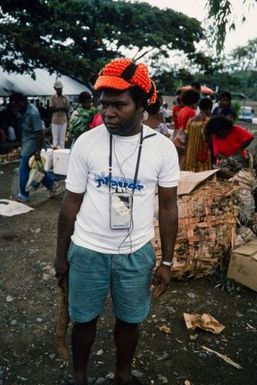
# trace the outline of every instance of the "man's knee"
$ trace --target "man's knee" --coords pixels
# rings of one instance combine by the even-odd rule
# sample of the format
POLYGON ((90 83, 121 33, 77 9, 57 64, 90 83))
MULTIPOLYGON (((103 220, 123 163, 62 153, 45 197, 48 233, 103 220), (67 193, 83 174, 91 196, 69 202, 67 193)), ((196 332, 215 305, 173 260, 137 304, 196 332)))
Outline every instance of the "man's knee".
POLYGON ((116 317, 116 327, 129 330, 133 330, 137 329, 139 324, 137 323, 129 323, 125 321, 123 321, 120 319, 116 317))
POLYGON ((78 322, 74 321, 73 326, 74 328, 79 329, 88 329, 96 327, 97 323, 99 317, 98 316, 93 319, 87 322, 78 322))

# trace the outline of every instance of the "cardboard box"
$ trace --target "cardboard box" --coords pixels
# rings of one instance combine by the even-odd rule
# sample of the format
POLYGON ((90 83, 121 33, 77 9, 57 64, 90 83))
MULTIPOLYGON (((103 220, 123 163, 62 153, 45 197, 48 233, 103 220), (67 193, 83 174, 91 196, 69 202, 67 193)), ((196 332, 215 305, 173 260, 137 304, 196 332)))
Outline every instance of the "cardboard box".
POLYGON ((70 149, 59 149, 53 151, 53 170, 54 174, 63 175, 67 175, 68 166, 69 162, 70 153, 70 149))
POLYGON ((41 150, 41 156, 46 160, 44 168, 45 171, 49 171, 52 170, 53 166, 53 149, 47 148, 46 150, 44 149, 41 150))
POLYGON ((257 291, 257 239, 254 240, 243 245, 239 247, 233 251, 231 257, 228 270, 227 277, 233 279, 238 282, 250 288, 255 291, 257 291))

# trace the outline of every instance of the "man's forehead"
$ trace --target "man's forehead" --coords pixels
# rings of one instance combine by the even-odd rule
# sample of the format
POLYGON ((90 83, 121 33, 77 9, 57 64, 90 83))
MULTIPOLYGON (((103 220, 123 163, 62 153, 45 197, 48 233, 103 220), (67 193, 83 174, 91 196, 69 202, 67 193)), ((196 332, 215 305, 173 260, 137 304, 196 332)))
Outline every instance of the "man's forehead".
POLYGON ((104 100, 113 101, 126 101, 131 100, 131 96, 129 90, 121 91, 110 89, 103 89, 100 97, 100 101, 106 101, 104 100))

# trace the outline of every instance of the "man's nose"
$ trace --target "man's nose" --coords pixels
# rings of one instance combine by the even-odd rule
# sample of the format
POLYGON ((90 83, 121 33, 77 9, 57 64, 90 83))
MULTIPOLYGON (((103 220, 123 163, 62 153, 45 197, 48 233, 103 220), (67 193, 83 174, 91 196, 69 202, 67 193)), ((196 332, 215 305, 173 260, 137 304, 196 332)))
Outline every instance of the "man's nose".
POLYGON ((110 105, 105 109, 105 115, 107 116, 111 116, 115 115, 115 111, 114 106, 110 105))

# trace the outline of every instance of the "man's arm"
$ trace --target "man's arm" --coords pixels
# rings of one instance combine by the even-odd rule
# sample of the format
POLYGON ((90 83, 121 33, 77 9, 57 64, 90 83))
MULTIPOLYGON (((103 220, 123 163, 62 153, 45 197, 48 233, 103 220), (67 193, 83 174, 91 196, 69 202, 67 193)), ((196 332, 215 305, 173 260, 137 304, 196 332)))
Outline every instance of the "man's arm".
POLYGON ((49 106, 50 108, 50 112, 54 113, 55 112, 66 112, 66 114, 69 110, 69 102, 66 96, 63 96, 64 103, 62 104, 65 104, 61 107, 57 107, 54 98, 53 100, 53 96, 50 100, 50 104, 49 106))
POLYGON ((61 109, 59 106, 58 108, 55 101, 55 97, 54 95, 50 98, 49 107, 51 113, 57 112, 62 110, 61 109))
POLYGON ((161 242, 162 254, 162 261, 164 264, 161 263, 155 272, 153 279, 153 296, 158 297, 166 291, 170 281, 170 274, 171 266, 165 265, 165 261, 166 263, 172 262, 173 254, 174 249, 176 240, 178 224, 177 194, 177 187, 168 188, 160 187, 160 185, 158 189, 159 205, 159 226, 161 242))
POLYGON ((44 143, 44 136, 43 131, 39 131, 37 132, 36 143, 36 150, 34 156, 35 154, 36 160, 40 160, 41 156, 40 158, 40 154, 44 143))
POLYGON ((65 279, 68 272, 68 266, 67 255, 72 235, 74 230, 74 226, 77 214, 79 212, 82 201, 83 201, 84 193, 77 194, 66 190, 61 206, 58 221, 57 247, 56 255, 55 264, 56 277, 58 278, 58 285, 60 286, 65 285, 65 279))

